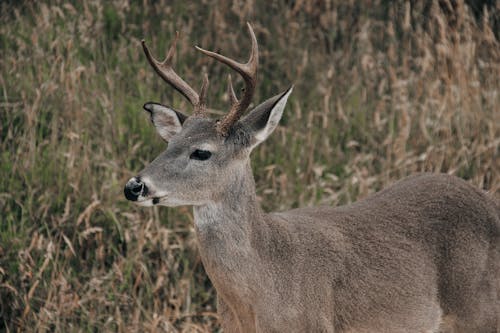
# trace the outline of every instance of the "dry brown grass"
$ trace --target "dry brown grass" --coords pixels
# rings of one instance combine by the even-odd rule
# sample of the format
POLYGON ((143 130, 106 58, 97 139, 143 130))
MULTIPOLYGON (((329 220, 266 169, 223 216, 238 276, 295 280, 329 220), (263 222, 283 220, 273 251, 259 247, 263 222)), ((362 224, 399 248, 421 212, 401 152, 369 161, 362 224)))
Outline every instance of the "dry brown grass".
POLYGON ((500 15, 500 8, 485 8, 481 17, 474 17, 464 1, 363 1, 353 2, 308 0, 294 1, 203 1, 199 3, 157 1, 138 4, 124 0, 68 2, 54 0, 25 5, 1 3, 0 48, 0 120, 0 326, 4 331, 97 332, 209 332, 218 330, 213 290, 198 257, 190 209, 142 209, 127 204, 122 196, 123 183, 164 148, 141 111, 142 103, 153 99, 185 109, 186 103, 153 74, 142 55, 138 41, 145 36, 156 52, 164 51, 176 28, 182 32, 176 67, 190 82, 200 83, 199 71, 207 70, 211 79, 210 102, 215 114, 226 108, 225 68, 197 54, 191 46, 197 44, 238 57, 247 54, 245 21, 253 22, 262 51, 260 85, 255 100, 261 100, 283 90, 291 83, 297 84, 281 125, 271 139, 254 153, 254 168, 259 194, 265 209, 284 209, 321 203, 335 205, 357 200, 406 175, 422 171, 445 172, 457 175, 497 196, 500 192, 500 81, 500 46, 491 22, 500 15))

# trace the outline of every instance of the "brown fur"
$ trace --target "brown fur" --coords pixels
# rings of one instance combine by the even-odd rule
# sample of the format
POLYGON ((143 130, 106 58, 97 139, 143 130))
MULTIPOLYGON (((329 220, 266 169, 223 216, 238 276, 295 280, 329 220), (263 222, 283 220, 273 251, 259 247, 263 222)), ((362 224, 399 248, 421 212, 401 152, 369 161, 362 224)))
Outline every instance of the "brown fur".
POLYGON ((289 90, 262 103, 236 124, 227 138, 217 134, 214 120, 196 117, 186 119, 177 112, 159 105, 149 108, 158 131, 169 143, 168 148, 136 177, 130 181, 130 187, 148 188, 132 199, 143 205, 194 205, 196 232, 203 264, 218 293, 218 307, 224 332, 315 332, 360 333, 445 332, 468 333, 499 333, 500 326, 500 207, 492 198, 459 178, 437 174, 421 174, 404 179, 365 199, 347 206, 303 208, 286 212, 265 214, 258 205, 249 157, 251 150, 271 133, 280 119, 289 90), (208 160, 192 160, 189 155, 196 149, 209 150, 212 154, 208 160), (177 121, 155 122, 157 111, 164 117, 177 117, 177 121))
MULTIPOLYGON (((491 198, 458 178, 445 175, 422 174, 405 179, 372 196, 348 206, 304 208, 281 213, 264 214, 257 209, 242 215, 238 206, 224 214, 235 217, 233 228, 213 225, 197 232, 200 241, 202 257, 207 271, 219 293, 220 313, 226 331, 233 332, 239 321, 240 331, 287 332, 436 332, 441 320, 441 314, 457 318, 453 324, 456 332, 497 332, 499 321, 500 224, 498 208, 491 198)), ((239 198, 247 200, 249 193, 236 191, 228 194, 233 202, 239 198)), ((204 208, 196 208, 198 218, 208 218, 202 215, 204 208)), ((251 185, 236 188, 247 190, 251 185)))

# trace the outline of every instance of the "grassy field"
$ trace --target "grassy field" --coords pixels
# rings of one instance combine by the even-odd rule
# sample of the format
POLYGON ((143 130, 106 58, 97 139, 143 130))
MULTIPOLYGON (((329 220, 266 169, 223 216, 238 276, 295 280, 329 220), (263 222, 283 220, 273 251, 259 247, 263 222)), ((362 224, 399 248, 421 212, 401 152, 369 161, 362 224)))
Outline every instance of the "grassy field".
POLYGON ((192 5, 189 1, 51 1, 23 4, 0 3, 0 331, 15 332, 210 332, 219 330, 215 310, 215 293, 201 265, 194 236, 191 208, 139 208, 127 203, 122 194, 124 183, 165 148, 142 109, 144 101, 157 101, 191 112, 185 101, 151 71, 139 44, 144 37, 157 55, 163 54, 177 29, 181 34, 176 61, 177 72, 195 86, 201 85, 201 72, 206 71, 211 79, 209 105, 214 116, 227 110, 226 68, 195 51, 194 44, 243 60, 248 54, 248 37, 244 22, 253 23, 261 49, 259 83, 255 103, 286 89, 293 82, 296 86, 281 124, 273 136, 252 155, 259 196, 265 210, 280 210, 317 204, 339 205, 359 199, 408 174, 425 171, 453 173, 500 197, 500 44, 494 27, 500 16, 499 4, 473 11, 462 0, 444 1, 304 1, 206 0, 192 5))

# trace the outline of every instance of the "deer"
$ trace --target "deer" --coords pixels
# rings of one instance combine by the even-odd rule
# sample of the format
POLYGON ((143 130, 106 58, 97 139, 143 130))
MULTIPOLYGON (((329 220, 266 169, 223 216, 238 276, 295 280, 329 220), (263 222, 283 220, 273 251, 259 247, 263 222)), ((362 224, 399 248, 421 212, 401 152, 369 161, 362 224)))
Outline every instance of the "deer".
POLYGON ((457 177, 445 174, 422 173, 410 176, 356 202, 338 207, 323 206, 300 208, 287 211, 266 213, 259 205, 250 160, 250 153, 276 129, 292 91, 292 86, 248 111, 256 87, 259 58, 257 40, 251 25, 247 23, 251 44, 249 61, 243 63, 196 46, 197 50, 234 70, 244 81, 245 89, 237 97, 229 74, 228 81, 229 111, 220 119, 213 119, 207 115, 206 101, 208 78, 205 73, 199 94, 174 72, 173 63, 179 32, 175 37, 163 62, 155 59, 143 39, 142 46, 148 62, 161 78, 185 97, 194 108, 191 116, 160 103, 148 102, 144 106, 160 137, 168 143, 166 150, 126 183, 123 193, 127 199, 141 206, 193 206, 194 228, 202 263, 217 293, 217 309, 223 332, 333 332, 337 333, 466 332, 500 333, 500 204, 494 197, 457 177))

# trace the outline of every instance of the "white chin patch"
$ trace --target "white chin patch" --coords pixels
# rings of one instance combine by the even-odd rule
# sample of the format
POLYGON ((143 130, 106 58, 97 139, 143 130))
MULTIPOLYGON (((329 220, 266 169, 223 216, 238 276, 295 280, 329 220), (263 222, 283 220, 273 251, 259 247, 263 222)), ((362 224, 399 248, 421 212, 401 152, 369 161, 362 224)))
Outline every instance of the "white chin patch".
MULTIPOLYGON (((166 192, 153 192, 152 196, 144 196, 140 195, 134 203, 138 205, 143 207, 162 206, 172 207, 179 206, 189 205, 193 205, 194 203, 179 200, 173 197, 166 192)), ((149 185, 148 186, 149 189, 149 185)))
POLYGON ((153 199, 149 198, 145 198, 141 196, 139 196, 138 200, 134 202, 137 204, 137 205, 145 207, 149 207, 154 205, 153 203, 153 199))

